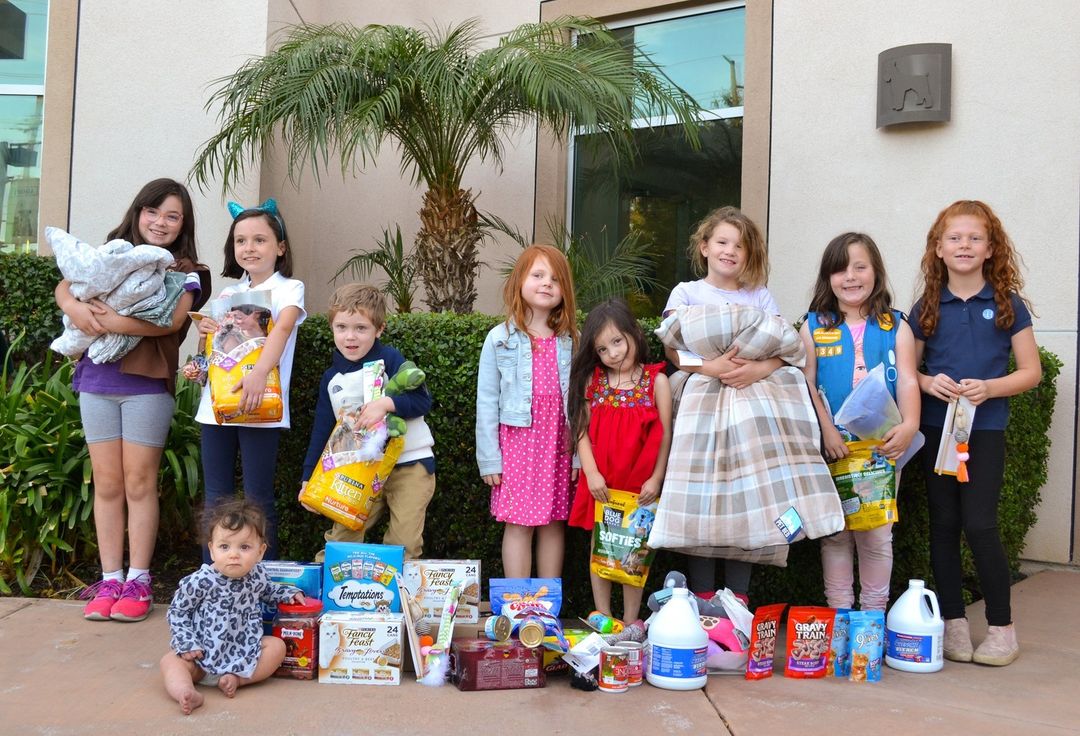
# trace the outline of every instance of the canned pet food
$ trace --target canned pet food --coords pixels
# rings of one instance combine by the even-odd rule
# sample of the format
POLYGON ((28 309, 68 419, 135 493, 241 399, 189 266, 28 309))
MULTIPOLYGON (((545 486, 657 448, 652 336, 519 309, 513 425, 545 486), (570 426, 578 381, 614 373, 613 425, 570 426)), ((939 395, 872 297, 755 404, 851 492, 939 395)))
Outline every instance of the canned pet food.
POLYGON ((541 646, 545 633, 545 627, 543 622, 539 617, 532 615, 528 615, 523 618, 518 627, 517 635, 521 643, 527 647, 534 648, 541 646))
POLYGON ((504 615, 496 615, 485 618, 484 625, 484 631, 487 638, 493 641, 507 641, 510 636, 512 628, 512 624, 509 618, 504 615))
POLYGON ((619 647, 625 649, 627 653, 627 686, 632 687, 641 685, 643 680, 644 666, 644 648, 642 643, 631 641, 620 642, 619 647))
POLYGON ((599 691, 608 693, 625 692, 628 688, 628 679, 627 666, 628 656, 627 649, 621 647, 605 647, 601 649, 599 691))

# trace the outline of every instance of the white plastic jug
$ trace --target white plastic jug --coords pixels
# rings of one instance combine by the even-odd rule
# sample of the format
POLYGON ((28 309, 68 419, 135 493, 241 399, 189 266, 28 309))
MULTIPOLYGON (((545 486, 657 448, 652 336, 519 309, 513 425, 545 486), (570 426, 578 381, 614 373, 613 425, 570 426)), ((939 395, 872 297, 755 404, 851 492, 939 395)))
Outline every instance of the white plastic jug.
POLYGON ((706 664, 708 636, 702 627, 695 608, 690 599, 687 588, 674 588, 670 600, 653 616, 648 629, 649 656, 646 678, 649 683, 657 687, 673 690, 692 690, 704 687, 707 681, 706 664))
POLYGON ((923 580, 913 579, 909 581, 909 587, 892 606, 888 613, 886 625, 887 635, 885 663, 891 668, 904 671, 924 673, 940 671, 943 666, 944 621, 941 616, 937 598, 934 592, 926 588, 923 580))

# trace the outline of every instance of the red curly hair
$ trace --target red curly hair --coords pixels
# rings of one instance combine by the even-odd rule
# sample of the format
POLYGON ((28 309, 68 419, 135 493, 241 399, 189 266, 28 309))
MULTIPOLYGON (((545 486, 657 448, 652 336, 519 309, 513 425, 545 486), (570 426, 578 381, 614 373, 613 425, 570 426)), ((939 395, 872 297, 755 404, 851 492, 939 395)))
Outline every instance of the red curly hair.
POLYGON ((994 291, 994 300, 997 307, 996 326, 1001 329, 1010 329, 1016 319, 1010 297, 1016 293, 1030 309, 1030 303, 1022 296, 1023 280, 1020 270, 1021 259, 998 217, 988 205, 978 200, 958 200, 941 211, 927 234, 926 247, 921 264, 921 279, 923 284, 922 303, 919 325, 924 335, 929 336, 935 332, 939 320, 941 290, 948 282, 948 271, 944 262, 937 254, 937 247, 951 218, 968 215, 981 219, 987 231, 990 254, 982 268, 984 278, 994 291))
POLYGON ((573 281, 569 264, 564 254, 551 245, 533 244, 524 249, 517 259, 513 268, 504 286, 504 302, 507 308, 508 322, 512 322, 517 328, 529 334, 530 341, 535 349, 535 336, 527 330, 530 309, 522 297, 522 287, 537 258, 543 256, 551 267, 554 278, 558 281, 562 294, 562 303, 548 316, 547 325, 558 335, 570 335, 576 345, 578 335, 573 281))

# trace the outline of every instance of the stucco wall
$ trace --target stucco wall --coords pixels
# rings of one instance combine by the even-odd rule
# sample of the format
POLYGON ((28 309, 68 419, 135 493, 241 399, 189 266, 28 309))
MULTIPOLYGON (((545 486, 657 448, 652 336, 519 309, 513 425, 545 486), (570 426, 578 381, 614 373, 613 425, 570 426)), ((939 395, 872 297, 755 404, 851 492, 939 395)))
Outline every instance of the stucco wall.
POLYGON ((1078 214, 1080 171, 1080 99, 1074 88, 1080 76, 1080 47, 1074 42, 1080 7, 1069 0, 1017 4, 985 0, 960 4, 913 0, 888 12, 881 4, 823 0, 812 3, 778 0, 774 5, 771 187, 770 216, 771 288, 787 317, 794 318, 805 310, 821 250, 832 237, 848 229, 869 232, 883 249, 897 303, 906 310, 915 297, 915 281, 927 231, 938 211, 957 198, 977 198, 988 202, 1000 216, 1026 262, 1027 292, 1037 309, 1036 339, 1067 363, 1058 384, 1059 396, 1052 428, 1053 452, 1037 526, 1030 532, 1025 557, 1068 562, 1073 514, 1073 475, 1077 333, 1078 214), (940 41, 953 44, 952 122, 875 129, 877 53, 897 45, 940 41))
MULTIPOLYGON (((211 0, 191 0, 180 6, 167 0, 101 0, 80 3, 76 91, 73 132, 70 229, 82 238, 96 242, 119 223, 134 194, 147 181, 164 175, 185 181, 197 150, 216 130, 215 115, 204 111, 210 81, 229 73, 248 56, 264 51, 266 34, 266 1, 222 3, 211 0), (138 43, 123 43, 124 36, 137 33, 138 43)), ((193 188, 200 256, 217 273, 221 268, 223 246, 230 222, 218 186, 201 193, 193 188)), ((255 185, 238 188, 237 195, 243 202, 257 197, 255 185)))

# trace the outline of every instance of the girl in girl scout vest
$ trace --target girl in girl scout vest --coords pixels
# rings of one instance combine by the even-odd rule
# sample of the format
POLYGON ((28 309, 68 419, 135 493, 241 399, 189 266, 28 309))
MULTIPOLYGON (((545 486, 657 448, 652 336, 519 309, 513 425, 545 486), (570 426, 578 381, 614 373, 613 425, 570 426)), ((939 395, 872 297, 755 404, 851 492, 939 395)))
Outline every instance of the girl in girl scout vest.
MULTIPOLYGON (((919 427, 920 397, 916 374, 914 338, 901 313, 892 309, 882 258, 876 244, 866 234, 846 233, 833 239, 824 252, 808 316, 800 331, 809 356, 804 371, 821 424, 825 458, 831 462, 848 456, 847 440, 855 439, 833 423, 832 412, 838 410, 854 387, 877 365, 884 362, 887 384, 900 409, 903 421, 885 434, 877 450, 894 461, 906 451, 919 427)), ((864 610, 884 610, 888 601, 892 561, 892 522, 866 531, 844 531, 821 540, 825 592, 829 607, 850 608, 854 605, 854 554, 857 549, 860 577, 860 607, 864 610)))

